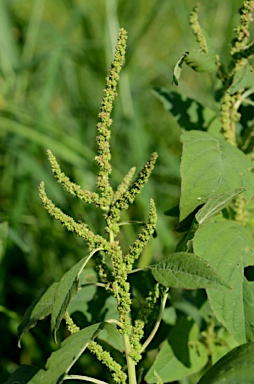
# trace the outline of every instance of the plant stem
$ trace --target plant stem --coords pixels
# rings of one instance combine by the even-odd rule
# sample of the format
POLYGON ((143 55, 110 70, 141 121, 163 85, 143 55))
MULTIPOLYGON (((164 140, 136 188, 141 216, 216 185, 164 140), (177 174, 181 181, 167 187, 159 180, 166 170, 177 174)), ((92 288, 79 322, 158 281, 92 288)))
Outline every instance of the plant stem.
POLYGON ((163 313, 166 303, 168 296, 168 289, 167 289, 162 299, 160 308, 157 320, 153 329, 149 336, 143 345, 140 351, 140 353, 144 352, 147 347, 152 340, 156 333, 158 329, 161 322, 162 317, 163 313))
POLYGON ((130 357, 131 348, 130 344, 129 335, 125 334, 123 335, 125 348, 126 357, 128 372, 129 384, 137 384, 136 375, 135 364, 134 360, 130 357))
POLYGON ((108 384, 108 383, 97 379, 86 376, 74 375, 69 375, 65 377, 64 380, 78 380, 90 382, 97 384, 108 384))

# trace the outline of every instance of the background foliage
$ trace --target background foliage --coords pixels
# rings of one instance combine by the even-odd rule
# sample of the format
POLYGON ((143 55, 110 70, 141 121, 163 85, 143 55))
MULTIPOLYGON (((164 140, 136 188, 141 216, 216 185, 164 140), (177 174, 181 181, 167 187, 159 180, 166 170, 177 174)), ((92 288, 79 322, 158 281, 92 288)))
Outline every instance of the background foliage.
MULTIPOLYGON (((167 251, 173 252, 178 239, 174 221, 163 213, 179 202, 180 180, 179 170, 181 147, 179 139, 181 131, 180 127, 157 99, 152 91, 153 87, 165 87, 196 99, 212 109, 217 108, 212 96, 217 84, 215 76, 198 74, 185 67, 178 90, 171 85, 173 68, 180 54, 196 44, 188 26, 189 13, 195 4, 192 0, 173 1, 163 0, 140 1, 108 0, 53 0, 2 0, 0 5, 0 183, 1 222, 8 222, 8 239, 6 225, 1 225, 0 264, 0 330, 1 334, 0 371, 0 382, 4 381, 19 363, 43 366, 46 357, 55 346, 45 339, 50 340, 47 324, 42 324, 25 337, 22 350, 17 349, 17 327, 25 310, 43 289, 62 276, 65 271, 86 254, 82 243, 64 230, 59 223, 53 222, 43 208, 38 196, 37 188, 41 179, 46 182, 50 197, 65 211, 70 212, 80 220, 88 220, 99 232, 102 219, 93 211, 84 211, 76 200, 69 198, 56 183, 50 171, 45 152, 47 148, 51 149, 68 175, 86 189, 93 189, 95 182, 95 127, 99 105, 119 26, 125 27, 129 34, 126 64, 121 76, 119 92, 113 116, 112 145, 113 182, 118 183, 131 166, 136 165, 139 170, 154 149, 160 156, 152 178, 126 219, 143 220, 147 213, 149 196, 154 198, 158 211, 157 238, 146 249, 140 262, 140 266, 154 260, 160 260, 167 251)), ((200 18, 222 60, 237 21, 237 10, 243 1, 222 2, 203 0, 199 13, 200 18)), ((188 299, 178 291, 178 302, 183 304, 181 310, 188 305, 188 299)), ((125 231, 126 242, 133 240, 133 229, 128 227, 125 231)))

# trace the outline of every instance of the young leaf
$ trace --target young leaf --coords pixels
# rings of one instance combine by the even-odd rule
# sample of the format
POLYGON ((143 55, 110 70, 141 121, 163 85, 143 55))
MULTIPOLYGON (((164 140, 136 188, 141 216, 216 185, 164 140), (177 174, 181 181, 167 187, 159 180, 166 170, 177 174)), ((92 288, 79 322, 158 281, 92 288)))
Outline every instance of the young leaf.
POLYGON ((52 311, 52 307, 54 302, 55 294, 58 284, 59 283, 53 283, 47 290, 43 292, 41 296, 35 301, 32 304, 26 311, 23 318, 21 323, 18 328, 18 337, 19 341, 18 344, 20 347, 20 341, 23 335, 31 328, 35 326, 38 320, 41 320, 48 316, 52 311))
POLYGON ((254 343, 247 343, 239 346, 235 348, 226 355, 221 358, 216 364, 209 369, 206 373, 198 382, 198 384, 237 384, 241 383, 248 384, 253 384, 254 360, 254 343))
POLYGON ((220 290, 221 286, 230 288, 230 285, 217 274, 210 265, 195 254, 184 252, 177 252, 179 253, 174 253, 168 256, 161 261, 148 267, 152 270, 154 278, 162 285, 169 288, 171 287, 189 289, 208 288, 216 288, 220 290))
POLYGON ((250 71, 250 67, 248 63, 246 63, 246 64, 243 68, 238 71, 235 72, 231 86, 229 88, 230 95, 232 95, 238 91, 238 90, 246 85, 249 79, 250 71))
POLYGON ((195 214, 196 219, 200 225, 205 223, 206 222, 214 215, 219 212, 224 208, 225 208, 230 201, 236 196, 241 193, 246 189, 244 188, 238 188, 228 192, 226 192, 208 199, 207 203, 198 211, 196 215, 195 214))
POLYGON ((183 149, 181 164, 181 180, 182 178, 180 205, 180 222, 200 205, 206 203, 208 199, 228 191, 239 188, 246 188, 243 192, 244 197, 249 201, 254 194, 254 176, 251 171, 252 167, 251 160, 246 157, 240 150, 234 147, 221 138, 212 135, 205 132, 192 131, 186 132, 182 135, 183 149))
POLYGON ((221 220, 217 222, 209 222, 197 230, 193 242, 194 252, 208 262, 220 276, 232 286, 232 291, 222 290, 219 295, 213 290, 208 288, 207 291, 209 301, 214 313, 217 318, 227 329, 234 337, 238 343, 243 343, 254 339, 254 332, 253 323, 254 313, 253 298, 254 296, 253 283, 248 282, 244 276, 244 268, 250 265, 254 265, 254 241, 250 229, 239 224, 233 221, 225 220, 221 220))
POLYGON ((145 378, 147 383, 154 383, 155 381, 153 376, 153 372, 156 371, 164 382, 167 383, 182 379, 189 375, 199 371, 206 365, 208 358, 206 349, 204 345, 198 341, 199 333, 198 325, 192 320, 184 318, 174 327, 173 327, 167 339, 162 345, 153 364, 149 370, 145 378))
POLYGON ((71 335, 62 343, 60 348, 56 351, 52 353, 47 361, 46 366, 46 370, 40 370, 27 384, 60 384, 64 381, 64 377, 68 374, 69 371, 87 347, 88 343, 98 334, 101 323, 97 323, 81 330, 76 333, 71 335))
POLYGON ((60 281, 57 286, 54 300, 52 309, 51 322, 51 330, 53 333, 55 341, 56 339, 56 332, 61 322, 72 299, 77 295, 79 283, 79 277, 81 273, 85 266, 93 255, 99 250, 97 248, 87 256, 82 259, 74 266, 67 272, 65 274, 60 281))

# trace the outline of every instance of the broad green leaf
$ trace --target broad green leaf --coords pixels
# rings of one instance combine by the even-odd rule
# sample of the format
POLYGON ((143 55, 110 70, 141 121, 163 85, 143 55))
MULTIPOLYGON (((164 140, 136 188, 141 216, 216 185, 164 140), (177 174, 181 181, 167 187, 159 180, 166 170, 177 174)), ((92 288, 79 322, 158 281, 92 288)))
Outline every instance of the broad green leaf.
POLYGON ((253 384, 254 380, 254 343, 247 343, 239 346, 235 348, 226 355, 219 360, 216 364, 209 369, 203 377, 199 380, 198 384, 253 384))
POLYGON ((210 40, 206 32, 202 30, 203 37, 205 38, 208 52, 206 54, 200 50, 192 50, 183 54, 177 62, 174 69, 173 76, 173 84, 177 84, 178 86, 182 68, 184 62, 194 70, 198 72, 213 72, 217 70, 217 64, 216 55, 213 48, 210 40))
POLYGON ((254 175, 251 173, 252 165, 251 161, 238 149, 229 144, 222 138, 217 137, 205 132, 192 131, 183 133, 182 137, 183 147, 183 151, 181 163, 181 176, 182 182, 181 187, 180 210, 180 222, 184 219, 194 210, 200 205, 206 203, 208 199, 223 193, 231 191, 238 188, 246 188, 242 195, 249 201, 254 194, 254 175))
POLYGON ((40 369, 37 367, 30 365, 22 365, 15 370, 4 384, 25 384, 29 382, 37 373, 40 369))
POLYGON ((254 241, 250 229, 232 221, 223 219, 216 222, 211 221, 197 230, 193 242, 194 252, 208 262, 220 276, 232 286, 232 291, 221 290, 219 294, 213 290, 208 288, 207 291, 209 302, 217 319, 223 324, 234 337, 239 344, 254 339, 254 318, 253 283, 248 282, 244 276, 244 268, 250 265, 254 265, 254 241))
POLYGON ((216 57, 214 54, 205 54, 200 51, 196 51, 192 50, 186 55, 185 60, 186 64, 192 68, 194 70, 198 72, 206 72, 208 73, 213 72, 217 70, 216 57))
POLYGON ((145 378, 147 383, 156 383, 152 372, 156 371, 163 381, 165 383, 171 382, 182 379, 189 375, 199 371, 206 365, 208 358, 205 346, 198 341, 199 333, 198 325, 192 320, 185 318, 183 318, 171 331, 167 340, 163 343, 154 363, 149 370, 145 378))
POLYGON ((229 91, 231 95, 237 92, 240 88, 245 87, 248 81, 250 72, 250 67, 248 63, 246 63, 246 65, 241 69, 236 72, 235 72, 231 86, 229 87, 229 91))
POLYGON ((217 113, 211 109, 207 107, 205 107, 197 101, 195 100, 179 94, 176 92, 172 92, 166 89, 156 88, 154 91, 155 96, 162 102, 166 110, 170 112, 178 123, 180 127, 186 130, 207 130, 217 132, 219 132, 221 128, 221 124, 217 113))
POLYGON ((251 282, 247 281, 244 277, 243 282, 243 299, 244 303, 245 319, 245 323, 246 337, 247 341, 253 341, 254 339, 254 320, 253 316, 254 312, 254 282, 251 282))
POLYGON ((62 343, 60 348, 56 351, 52 353, 47 361, 46 366, 46 370, 41 370, 27 383, 32 384, 60 384, 64 381, 64 377, 68 374, 69 371, 87 347, 88 343, 97 335, 99 331, 100 323, 99 324, 95 324, 81 330, 74 334, 70 336, 62 343))
POLYGON ((18 333, 19 345, 20 347, 20 341, 22 337, 28 330, 36 325, 37 321, 46 318, 52 311, 52 307, 54 302, 55 294, 58 284, 59 283, 53 283, 47 290, 43 292, 41 296, 35 301, 31 305, 26 311, 23 318, 21 323, 18 328, 18 333))
POLYGON ((98 248, 82 259, 74 266, 67 272, 63 276, 57 286, 57 287, 53 304, 51 318, 51 330, 53 333, 55 341, 56 339, 56 332, 61 322, 72 299, 77 295, 79 284, 79 278, 81 273, 85 266, 93 255, 99 250, 98 248))
POLYGON ((117 350, 121 352, 125 351, 124 350, 122 333, 121 335, 119 331, 118 332, 116 325, 112 323, 109 323, 105 322, 103 328, 98 337, 101 341, 102 340, 110 345, 117 350))
POLYGON ((228 192, 226 192, 208 199, 207 203, 198 211, 196 215, 195 214, 196 219, 200 225, 205 223, 206 222, 214 215, 219 212, 226 207, 229 202, 236 196, 241 193, 246 189, 244 188, 238 188, 228 192))
POLYGON ((219 276, 211 266, 201 258, 194 254, 185 252, 177 252, 179 253, 174 253, 168 256, 161 261, 148 267, 152 270, 154 278, 162 285, 166 287, 182 288, 186 289, 211 288, 218 288, 225 287, 230 288, 229 284, 219 276))

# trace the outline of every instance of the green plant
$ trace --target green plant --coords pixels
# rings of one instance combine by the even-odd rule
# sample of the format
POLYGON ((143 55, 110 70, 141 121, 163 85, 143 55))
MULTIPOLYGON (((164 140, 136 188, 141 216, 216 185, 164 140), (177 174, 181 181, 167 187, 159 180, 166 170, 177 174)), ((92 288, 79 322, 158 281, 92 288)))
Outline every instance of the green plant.
MULTIPOLYGON (((155 234, 156 214, 154 200, 150 200, 148 223, 133 222, 142 228, 135 241, 124 251, 125 244, 120 229, 129 223, 121 222, 121 214, 130 207, 149 179, 157 157, 155 152, 132 182, 135 170, 131 169, 117 189, 113 190, 110 183, 111 165, 110 139, 111 113, 120 71, 124 60, 127 33, 121 28, 118 42, 104 92, 97 126, 98 164, 97 192, 85 190, 71 181, 61 170, 52 152, 48 150, 48 155, 54 175, 65 190, 87 204, 94 204, 102 213, 105 223, 104 233, 96 234, 83 222, 76 221, 54 205, 46 194, 43 182, 40 186, 40 197, 48 213, 85 241, 91 252, 65 273, 60 282, 52 284, 27 311, 19 328, 19 339, 39 321, 51 315, 51 329, 55 342, 57 330, 65 339, 59 348, 51 354, 44 369, 24 365, 17 369, 7 382, 38 383, 56 384, 66 380, 105 383, 105 378, 100 379, 71 371, 86 350, 111 371, 113 383, 138 383, 138 365, 145 370, 145 383, 158 383, 180 380, 192 374, 192 378, 200 383, 211 383, 254 382, 249 373, 253 365, 253 283, 244 276, 244 272, 252 274, 248 267, 254 265, 254 248, 251 198, 254 194, 254 180, 252 172, 252 148, 251 139, 252 125, 245 114, 238 111, 243 102, 253 103, 248 98, 251 94, 251 87, 246 91, 252 76, 249 59, 252 55, 252 45, 247 45, 248 28, 254 1, 244 1, 241 13, 241 20, 231 52, 232 60, 227 71, 222 65, 218 56, 214 54, 205 32, 199 26, 196 7, 191 15, 191 25, 201 49, 184 54, 177 64, 174 73, 174 82, 178 83, 183 63, 187 64, 197 71, 205 72, 216 71, 222 82, 220 101, 221 119, 210 110, 191 100, 182 101, 182 111, 187 111, 191 103, 190 119, 183 113, 178 120, 186 130, 182 136, 183 150, 181 162, 181 196, 179 206, 179 231, 186 232, 177 247, 176 252, 145 268, 136 268, 136 263, 151 237, 155 234), (154 362, 146 353, 163 319, 170 329, 168 337, 158 334, 158 340, 162 344, 154 362), (195 291, 190 297, 194 304, 177 303, 177 288, 195 291), (88 310, 87 305, 92 295, 97 311, 88 310), (190 316, 179 316, 176 322, 174 308, 190 316), (203 368, 220 360, 201 377, 203 368), (102 296, 104 300, 102 310, 96 300, 97 296, 102 296), (197 288, 205 288, 208 300, 204 294, 197 288), (166 307, 169 294, 172 307, 166 307), (204 330, 200 341, 199 328, 204 330), (241 116, 246 116, 246 121, 239 120, 241 116), (92 260, 94 269, 88 268, 92 260), (94 314, 88 321, 89 312, 94 314), (219 326, 218 319, 225 327, 219 326), (67 329, 61 324, 63 319, 67 329), (211 307, 216 317, 212 316, 211 307)), ((155 92, 174 114, 174 94, 161 89, 155 92)))

